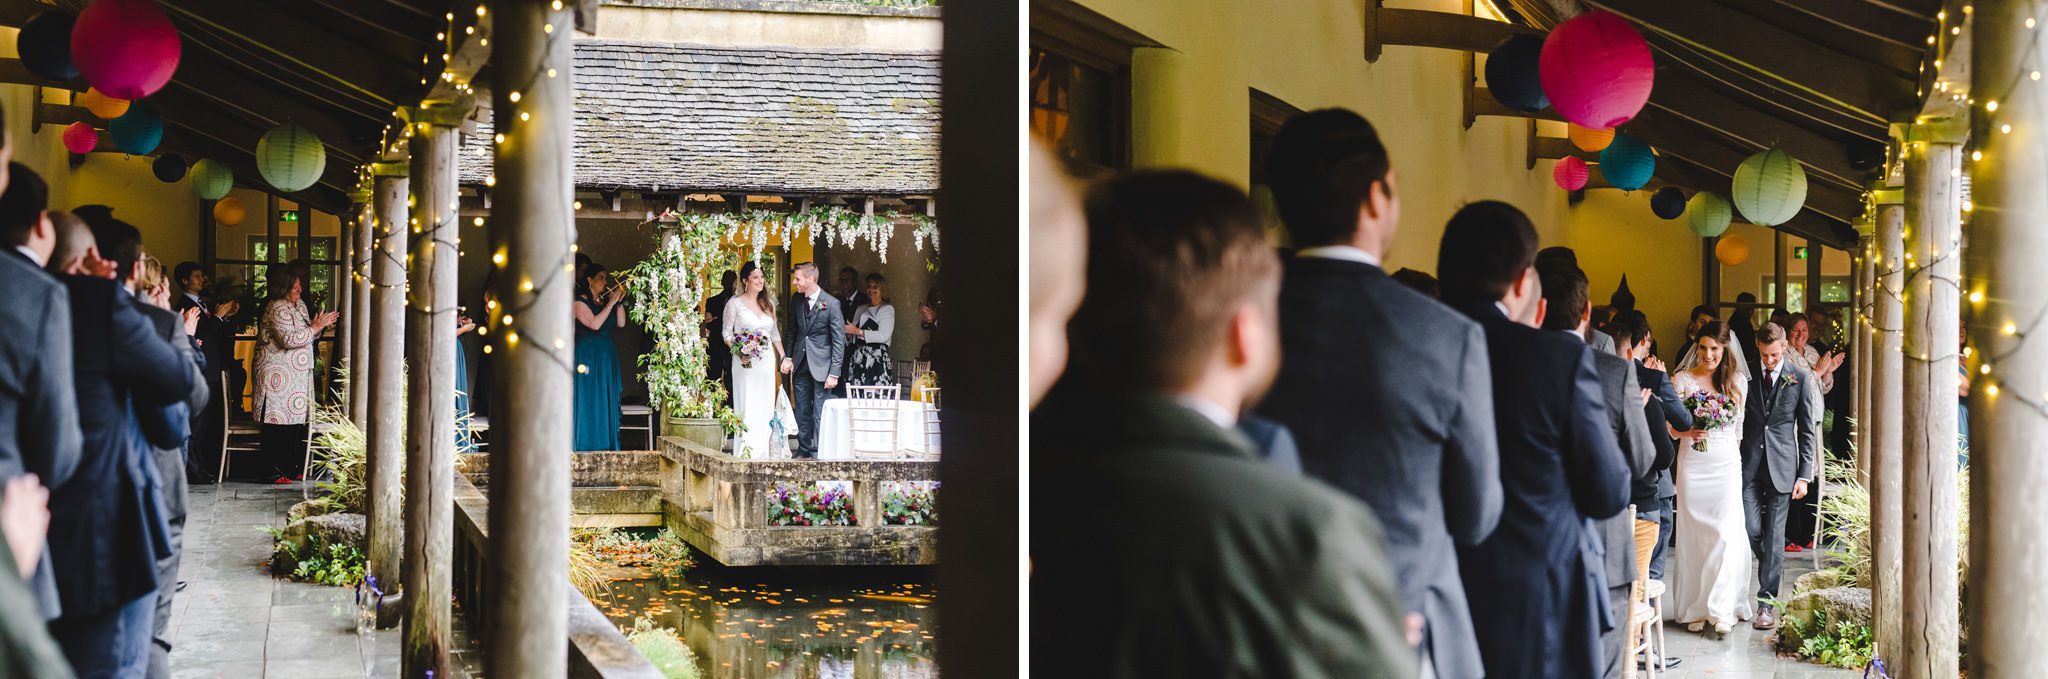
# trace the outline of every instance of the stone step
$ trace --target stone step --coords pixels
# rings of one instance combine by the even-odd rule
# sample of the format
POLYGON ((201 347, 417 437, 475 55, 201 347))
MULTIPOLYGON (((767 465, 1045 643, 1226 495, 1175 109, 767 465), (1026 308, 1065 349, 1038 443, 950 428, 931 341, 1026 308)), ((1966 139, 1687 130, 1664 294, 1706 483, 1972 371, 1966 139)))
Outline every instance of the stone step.
POLYGON ((571 505, 571 527, 658 527, 663 525, 662 493, 660 487, 641 485, 572 488, 571 505))

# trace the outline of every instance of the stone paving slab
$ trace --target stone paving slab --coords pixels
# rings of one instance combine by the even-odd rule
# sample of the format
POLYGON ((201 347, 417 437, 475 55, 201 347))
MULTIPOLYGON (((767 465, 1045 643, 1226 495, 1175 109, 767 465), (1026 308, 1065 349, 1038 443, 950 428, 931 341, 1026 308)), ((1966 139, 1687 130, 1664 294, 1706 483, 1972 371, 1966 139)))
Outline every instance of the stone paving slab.
MULTIPOLYGON (((1687 632, 1684 625, 1667 621, 1664 631, 1667 655, 1682 659, 1678 667, 1658 674, 1660 679, 1849 679, 1862 676, 1860 671, 1829 667, 1777 655, 1768 638, 1772 632, 1754 630, 1747 622, 1735 626, 1725 639, 1712 639, 1709 634, 1687 632)), ((1781 581, 1786 594, 1798 576, 1813 570, 1811 557, 1787 554, 1781 581)), ((1754 592, 1758 588, 1753 572, 1746 592, 1754 592)))

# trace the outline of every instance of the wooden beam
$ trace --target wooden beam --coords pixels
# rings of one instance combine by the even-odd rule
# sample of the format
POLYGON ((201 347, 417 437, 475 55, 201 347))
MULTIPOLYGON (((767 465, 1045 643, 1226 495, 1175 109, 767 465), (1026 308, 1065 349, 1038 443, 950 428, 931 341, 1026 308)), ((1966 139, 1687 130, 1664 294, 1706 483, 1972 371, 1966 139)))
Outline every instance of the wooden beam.
POLYGON ((1377 61, 1385 46, 1414 46, 1462 50, 1472 52, 1489 52, 1513 35, 1522 34, 1541 34, 1534 29, 1491 19, 1447 12, 1386 8, 1375 2, 1366 2, 1365 54, 1368 61, 1377 61))
MULTIPOLYGON (((1627 131, 1644 139, 1660 152, 1660 171, 1663 156, 1675 156, 1731 179, 1735 170, 1751 153, 1721 145, 1699 135, 1697 131, 1687 129, 1685 124, 1646 116, 1626 125, 1627 131)), ((1846 225, 1862 211, 1861 191, 1844 189, 1827 182, 1810 182, 1805 209, 1816 211, 1846 225)), ((1842 248, 1839 238, 1831 240, 1831 244, 1842 248)))
MULTIPOLYGON (((429 82, 431 88, 424 100, 429 102, 448 101, 467 94, 461 88, 476 82, 490 57, 489 40, 492 24, 490 15, 479 17, 472 13, 456 13, 460 36, 451 36, 452 47, 448 48, 448 58, 442 70, 447 76, 429 82)), ((489 96, 485 95, 481 101, 488 102, 489 96)))
POLYGON ((1658 85, 1652 93, 1649 106, 1661 115, 1669 115, 1728 138, 1743 141, 1760 151, 1776 146, 1797 157, 1810 173, 1850 188, 1860 187, 1867 181, 1866 172, 1856 170, 1842 142, 1816 133, 1723 95, 1717 88, 1683 68, 1667 68, 1658 73, 1658 85))
POLYGON ((1489 88, 1474 85, 1470 86, 1469 95, 1472 105, 1472 116, 1493 116, 1537 119, 1563 122, 1562 117, 1552 108, 1546 108, 1534 113, 1524 112, 1501 103, 1491 95, 1489 88))

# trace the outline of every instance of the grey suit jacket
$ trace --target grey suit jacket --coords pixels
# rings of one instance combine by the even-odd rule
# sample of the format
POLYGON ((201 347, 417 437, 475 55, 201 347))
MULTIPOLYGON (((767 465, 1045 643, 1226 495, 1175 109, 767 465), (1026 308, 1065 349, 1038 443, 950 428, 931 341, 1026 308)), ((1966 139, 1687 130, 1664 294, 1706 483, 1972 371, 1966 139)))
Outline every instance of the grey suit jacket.
POLYGON ((1754 479, 1760 464, 1767 467, 1773 486, 1778 493, 1791 493, 1796 479, 1814 479, 1819 436, 1818 415, 1820 404, 1807 383, 1815 378, 1812 373, 1786 361, 1781 363, 1776 386, 1761 384, 1767 372, 1759 365, 1756 369, 1757 383, 1752 383, 1746 396, 1744 429, 1741 450, 1744 480, 1754 479))
POLYGON ((822 383, 829 377, 840 377, 846 350, 845 317, 838 299, 820 292, 815 303, 808 302, 805 295, 799 293, 791 300, 790 321, 787 331, 783 333, 786 354, 800 367, 807 370, 813 379, 822 383))
POLYGON ((138 298, 131 298, 131 302, 139 312, 149 319, 178 356, 180 361, 192 365, 193 388, 184 402, 154 408, 157 412, 144 413, 149 406, 136 405, 137 417, 148 431, 154 423, 182 428, 174 446, 154 446, 153 457, 162 486, 162 497, 167 520, 178 521, 187 515, 188 483, 185 472, 185 464, 189 449, 189 428, 178 427, 189 421, 191 414, 202 410, 210 396, 210 386, 203 376, 204 359, 182 327, 181 320, 176 313, 156 307, 138 298))
MULTIPOLYGON (((1595 350, 1594 362, 1601 381, 1602 391, 1615 434, 1632 478, 1640 478, 1651 472, 1655 459, 1655 449, 1642 413, 1641 390, 1633 362, 1615 355, 1595 350)), ((1633 521, 1625 512, 1596 522, 1598 536, 1604 546, 1602 558, 1608 588, 1619 587, 1634 583, 1636 572, 1633 521)))
MULTIPOLYGON (((58 489, 72 476, 80 457, 82 439, 73 374, 71 306, 67 288, 20 253, 10 248, 0 254, 0 298, 0 326, 11 330, 0 334, 0 479, 10 479, 25 472, 34 473, 47 488, 58 489)), ((41 558, 41 564, 28 583, 45 618, 55 618, 61 611, 47 549, 41 558)))

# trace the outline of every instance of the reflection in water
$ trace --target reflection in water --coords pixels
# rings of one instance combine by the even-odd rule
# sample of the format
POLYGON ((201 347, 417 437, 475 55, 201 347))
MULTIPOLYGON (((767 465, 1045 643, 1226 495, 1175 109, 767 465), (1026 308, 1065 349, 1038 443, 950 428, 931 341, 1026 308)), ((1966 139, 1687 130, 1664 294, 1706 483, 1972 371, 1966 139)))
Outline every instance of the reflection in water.
POLYGON ((936 591, 928 583, 929 571, 918 569, 722 569, 700 555, 699 568, 677 582, 643 579, 614 581, 609 596, 595 601, 613 621, 626 630, 642 615, 678 631, 697 658, 705 679, 929 679, 939 676, 936 658, 936 591))

